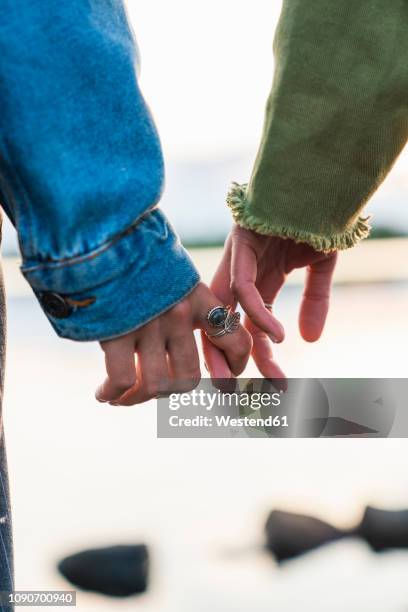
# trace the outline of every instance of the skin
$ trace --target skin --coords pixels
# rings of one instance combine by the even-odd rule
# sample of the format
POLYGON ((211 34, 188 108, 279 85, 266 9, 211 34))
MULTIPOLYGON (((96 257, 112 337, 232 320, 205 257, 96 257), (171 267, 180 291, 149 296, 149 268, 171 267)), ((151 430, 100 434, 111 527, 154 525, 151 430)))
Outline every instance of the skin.
MULTIPOLYGON (((206 321, 206 314, 213 307, 220 304, 220 300, 201 282, 184 300, 160 316, 137 330, 123 336, 99 343, 105 355, 106 379, 96 391, 96 399, 101 402, 126 406, 142 403, 158 396, 190 391, 199 383, 201 376, 198 350, 193 331, 198 328, 204 331, 215 332, 206 321)), ((251 352, 252 343, 250 334, 241 324, 237 330, 220 338, 212 338, 207 341, 222 358, 224 379, 239 376, 245 368, 251 352)))
MULTIPOLYGON (((264 302, 273 304, 289 273, 297 268, 306 268, 306 280, 299 315, 299 327, 301 335, 307 342, 314 342, 320 339, 328 313, 331 284, 337 258, 337 252, 325 253, 316 251, 309 245, 274 236, 263 236, 235 224, 226 242, 222 259, 211 284, 211 289, 220 300, 234 305, 239 302, 246 314, 244 325, 251 335, 253 341, 252 356, 263 377, 283 379, 284 374, 274 359, 271 342, 280 343, 284 338, 284 330, 281 324, 265 306, 264 302)), ((224 378, 227 371, 227 364, 224 356, 203 334, 203 346, 207 366, 212 378, 224 378)))
POLYGON ((105 354, 106 378, 96 392, 97 400, 115 405, 130 405, 142 403, 158 396, 189 391, 196 387, 201 377, 199 357, 193 331, 198 328, 202 330, 203 347, 206 364, 212 379, 227 379, 240 375, 244 370, 251 352, 258 369, 264 377, 282 379, 284 374, 274 359, 271 342, 280 343, 284 338, 284 328, 263 303, 273 303, 289 273, 296 268, 306 268, 306 280, 299 316, 299 327, 302 337, 309 342, 317 341, 322 333, 328 312, 331 284, 338 254, 318 252, 308 245, 273 236, 263 236, 235 225, 226 242, 223 256, 209 289, 202 283, 179 304, 136 331, 112 340, 99 343, 105 354), (219 338, 208 338, 204 332, 212 330, 204 318, 209 309, 221 303, 235 305, 240 303, 246 314, 244 324, 233 333, 219 338))

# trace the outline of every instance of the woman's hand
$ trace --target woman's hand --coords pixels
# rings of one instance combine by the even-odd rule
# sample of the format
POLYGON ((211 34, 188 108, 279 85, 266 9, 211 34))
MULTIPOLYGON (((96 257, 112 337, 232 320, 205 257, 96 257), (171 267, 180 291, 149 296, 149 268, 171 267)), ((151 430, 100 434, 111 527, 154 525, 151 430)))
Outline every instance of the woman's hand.
MULTIPOLYGON (((337 252, 327 254, 316 251, 307 244, 272 236, 264 236, 235 225, 227 240, 222 260, 211 284, 211 289, 222 302, 234 303, 239 302, 246 313, 245 326, 252 336, 253 340, 252 354, 258 368, 263 376, 270 378, 281 378, 285 375, 274 361, 270 341, 278 343, 284 339, 284 330, 272 313, 272 305, 288 274, 296 268, 307 267, 306 283, 299 315, 299 326, 302 337, 310 343, 318 340, 323 330, 328 311, 331 282, 337 258, 337 252), (270 304, 270 309, 265 307, 265 303, 270 304)), ((207 365, 212 376, 216 373, 223 356, 204 337, 204 347, 207 365)))
MULTIPOLYGON (((193 330, 197 328, 210 332, 214 332, 205 319, 209 310, 220 303, 213 293, 201 282, 183 301, 137 330, 112 340, 101 342, 105 357, 107 377, 96 393, 96 398, 102 402, 108 402, 115 405, 134 405, 159 396, 190 391, 197 386, 201 377, 198 352, 193 330)), ((217 350, 217 356, 221 361, 224 369, 218 370, 219 378, 228 378, 241 374, 249 358, 252 344, 250 335, 240 324, 237 330, 220 337, 208 339, 208 343, 217 350)))

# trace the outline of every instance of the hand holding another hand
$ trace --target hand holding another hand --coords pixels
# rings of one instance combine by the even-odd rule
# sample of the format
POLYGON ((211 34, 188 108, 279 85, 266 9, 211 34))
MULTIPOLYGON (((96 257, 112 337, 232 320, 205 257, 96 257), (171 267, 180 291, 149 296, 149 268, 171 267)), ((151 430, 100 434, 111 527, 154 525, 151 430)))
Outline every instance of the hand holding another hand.
MULTIPOLYGON (((253 338, 252 356, 261 374, 268 378, 284 378, 283 372, 274 360, 270 341, 278 343, 283 341, 284 337, 283 327, 272 314, 272 306, 279 291, 284 284, 289 273, 297 268, 307 267, 306 282, 299 315, 299 326, 302 337, 309 342, 314 342, 321 336, 328 312, 331 282, 337 259, 337 252, 332 252, 327 254, 314 249, 306 243, 297 243, 293 240, 272 236, 261 235, 235 224, 226 242, 223 257, 211 284, 211 289, 220 300, 226 303, 240 303, 246 314, 244 325, 253 338)), ((207 364, 213 377, 219 377, 220 366, 223 362, 223 355, 203 336, 204 349, 207 364)))
POLYGON ((307 267, 305 288, 299 314, 299 326, 302 337, 309 342, 316 341, 322 333, 329 307, 330 288, 337 257, 336 251, 328 254, 316 251, 309 245, 274 236, 264 236, 235 225, 226 242, 223 257, 209 289, 202 282, 180 303, 137 330, 120 337, 100 343, 105 355, 107 377, 95 394, 99 401, 119 405, 134 405, 159 396, 190 391, 197 385, 201 377, 198 351, 193 331, 198 328, 202 330, 203 346, 206 363, 212 378, 223 379, 241 375, 251 353, 260 372, 266 378, 284 378, 284 374, 273 358, 271 342, 280 343, 284 338, 284 329, 272 313, 272 306, 289 273, 296 268, 307 267), (205 332, 213 332, 206 319, 208 311, 219 304, 235 306, 239 301, 246 314, 244 324, 231 334, 209 338, 205 332))
MULTIPOLYGON (((214 332, 206 320, 207 312, 221 303, 204 284, 200 283, 186 298, 172 308, 137 330, 117 338, 99 343, 105 355, 107 377, 96 393, 96 398, 102 402, 108 402, 115 405, 131 405, 144 402, 159 396, 190 391, 197 385, 201 378, 199 356, 193 331, 198 328, 210 333, 214 332)), ((250 356, 251 346, 251 337, 241 324, 233 333, 208 339, 208 343, 216 348, 219 357, 223 365, 223 369, 219 371, 220 378, 228 378, 242 373, 250 356)))

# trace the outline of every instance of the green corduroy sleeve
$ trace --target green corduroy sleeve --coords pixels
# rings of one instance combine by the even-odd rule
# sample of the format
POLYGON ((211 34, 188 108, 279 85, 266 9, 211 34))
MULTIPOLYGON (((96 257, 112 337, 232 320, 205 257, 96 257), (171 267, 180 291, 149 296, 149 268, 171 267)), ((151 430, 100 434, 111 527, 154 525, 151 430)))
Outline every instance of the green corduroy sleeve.
POLYGON ((361 216, 362 208, 385 178, 408 139, 408 0, 283 0, 283 9, 274 40, 275 71, 271 94, 268 100, 262 138, 249 185, 233 184, 228 197, 228 203, 238 224, 262 234, 286 237, 311 244, 317 250, 327 251, 348 248, 369 234, 367 219, 361 216))

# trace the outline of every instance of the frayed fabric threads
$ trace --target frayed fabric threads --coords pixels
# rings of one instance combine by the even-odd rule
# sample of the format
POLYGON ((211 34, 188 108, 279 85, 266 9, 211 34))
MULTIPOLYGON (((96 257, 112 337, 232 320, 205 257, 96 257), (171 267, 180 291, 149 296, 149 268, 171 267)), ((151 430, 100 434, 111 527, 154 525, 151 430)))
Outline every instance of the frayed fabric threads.
POLYGON ((232 212, 233 217, 235 222, 242 227, 252 230, 260 234, 292 239, 296 242, 306 243, 312 246, 315 250, 319 251, 328 252, 347 249, 353 247, 361 240, 368 237, 371 229, 369 222, 369 217, 360 217, 348 228, 343 232, 334 234, 327 236, 323 236, 306 231, 278 225, 268 222, 263 221, 251 213, 248 201, 246 196, 247 190, 247 184, 240 184, 233 182, 227 197, 227 203, 232 212))

